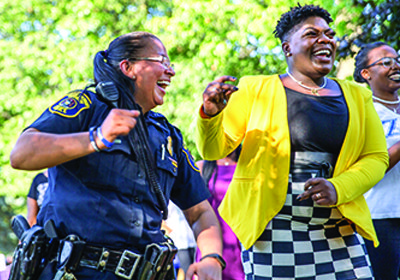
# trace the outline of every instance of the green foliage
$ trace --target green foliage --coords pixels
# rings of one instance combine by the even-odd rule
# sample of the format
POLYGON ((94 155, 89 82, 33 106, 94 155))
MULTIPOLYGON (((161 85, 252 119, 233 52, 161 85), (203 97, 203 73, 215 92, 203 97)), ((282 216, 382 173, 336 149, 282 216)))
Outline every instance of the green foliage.
POLYGON ((194 119, 201 103, 201 94, 208 83, 218 76, 231 75, 239 78, 245 75, 270 74, 283 72, 286 66, 279 42, 272 33, 279 16, 297 3, 318 4, 329 10, 336 22, 338 35, 343 36, 356 21, 352 11, 357 15, 362 9, 345 1, 323 0, 304 1, 292 0, 164 0, 72 0, 68 1, 30 0, 15 0, 0 2, 0 64, 2 92, 0 96, 0 205, 3 219, 0 225, 0 231, 9 237, 0 237, 0 252, 10 252, 9 241, 10 232, 6 230, 9 218, 16 213, 26 213, 25 200, 32 179, 37 172, 14 171, 9 164, 9 155, 18 135, 48 107, 72 89, 83 88, 92 78, 92 60, 96 52, 106 49, 110 41, 121 34, 139 30, 152 32, 162 40, 176 69, 176 75, 167 91, 166 103, 157 110, 165 114, 169 120, 181 129, 187 145, 192 152, 196 160, 200 159, 194 144, 194 119))
POLYGON ((10 221, 13 216, 15 212, 15 205, 21 204, 16 201, 12 201, 15 200, 11 197, 0 196, 0 201, 0 241, 1 239, 0 246, 0 252, 10 254, 15 248, 18 243, 18 241, 16 237, 12 231, 11 232, 10 221))
POLYGON ((378 1, 372 1, 354 0, 351 2, 351 7, 361 16, 357 17, 353 17, 351 20, 341 22, 342 26, 345 31, 343 36, 340 40, 340 44, 338 48, 338 58, 354 57, 360 46, 364 44, 376 41, 383 41, 391 45, 394 49, 398 50, 400 46, 400 29, 398 28, 400 25, 400 1, 396 0, 378 1))

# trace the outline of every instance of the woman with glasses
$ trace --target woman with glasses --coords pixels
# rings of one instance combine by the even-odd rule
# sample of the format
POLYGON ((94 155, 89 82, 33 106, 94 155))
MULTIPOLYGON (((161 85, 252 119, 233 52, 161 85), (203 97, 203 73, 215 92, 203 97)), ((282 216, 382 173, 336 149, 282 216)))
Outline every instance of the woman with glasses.
POLYGON ((162 220, 168 216, 167 205, 170 199, 182 209, 197 238, 197 243, 204 256, 201 261, 190 266, 187 273, 188 280, 195 274, 201 279, 221 279, 221 272, 224 267, 220 226, 212 208, 207 200, 210 195, 189 152, 185 147, 180 131, 168 122, 164 116, 151 110, 163 104, 166 92, 175 74, 164 45, 155 35, 144 32, 133 32, 121 36, 112 41, 106 50, 98 52, 94 59, 94 74, 95 84, 82 90, 73 91, 50 107, 21 134, 11 154, 11 164, 15 169, 30 170, 49 168, 49 187, 37 220, 39 227, 53 220, 58 238, 64 242, 83 241, 85 245, 73 245, 80 250, 72 253, 75 257, 66 269, 63 265, 71 252, 62 247, 58 259, 47 267, 41 279, 54 279, 54 273, 60 279, 174 279, 172 262, 175 251, 174 247, 160 229, 162 220))
POLYGON ((388 156, 382 126, 373 105, 370 92, 361 86, 351 82, 326 77, 332 69, 335 59, 336 46, 335 33, 329 25, 332 21, 330 14, 319 6, 298 4, 280 17, 275 29, 275 35, 280 39, 288 68, 286 73, 278 75, 262 75, 241 77, 237 89, 225 82, 235 80, 227 76, 218 78, 207 86, 203 94, 203 102, 198 119, 196 139, 200 154, 207 160, 223 158, 242 143, 242 151, 231 183, 219 209, 220 215, 235 233, 242 245, 242 261, 247 279, 373 279, 369 261, 361 235, 378 243, 368 208, 363 195, 382 178, 387 167, 388 156))
POLYGON ((363 83, 367 83, 373 92, 374 105, 383 125, 389 154, 389 167, 383 179, 364 195, 367 201, 380 244, 376 249, 370 241, 366 240, 366 245, 371 261, 376 280, 397 280, 400 269, 400 204, 397 202, 400 197, 400 164, 398 164, 400 157, 400 100, 398 94, 400 87, 400 60, 399 53, 387 44, 383 42, 375 42, 362 46, 355 59, 355 64, 354 79, 358 82, 363 83))

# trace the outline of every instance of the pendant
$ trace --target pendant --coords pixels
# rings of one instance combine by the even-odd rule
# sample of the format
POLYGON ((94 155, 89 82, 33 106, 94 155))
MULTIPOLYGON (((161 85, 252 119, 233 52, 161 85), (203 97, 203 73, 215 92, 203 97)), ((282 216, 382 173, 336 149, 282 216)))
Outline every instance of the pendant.
POLYGON ((316 89, 312 89, 311 92, 313 95, 318 95, 319 97, 318 90, 316 89))

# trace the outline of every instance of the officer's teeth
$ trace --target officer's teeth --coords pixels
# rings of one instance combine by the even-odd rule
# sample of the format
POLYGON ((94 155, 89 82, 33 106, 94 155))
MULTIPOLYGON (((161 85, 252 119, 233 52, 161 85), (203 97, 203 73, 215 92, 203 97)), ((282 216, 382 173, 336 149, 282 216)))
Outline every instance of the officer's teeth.
POLYGON ((395 75, 391 75, 390 78, 392 80, 396 81, 400 81, 400 74, 393 74, 395 75))

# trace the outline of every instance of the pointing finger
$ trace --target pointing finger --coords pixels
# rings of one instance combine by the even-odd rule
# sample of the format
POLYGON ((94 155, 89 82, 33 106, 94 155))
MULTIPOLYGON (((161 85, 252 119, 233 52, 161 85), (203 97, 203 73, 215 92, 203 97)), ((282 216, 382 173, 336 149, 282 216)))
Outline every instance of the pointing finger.
POLYGON ((237 78, 233 76, 230 76, 227 75, 219 77, 216 79, 215 78, 215 82, 224 83, 228 81, 233 82, 237 81, 237 78))

